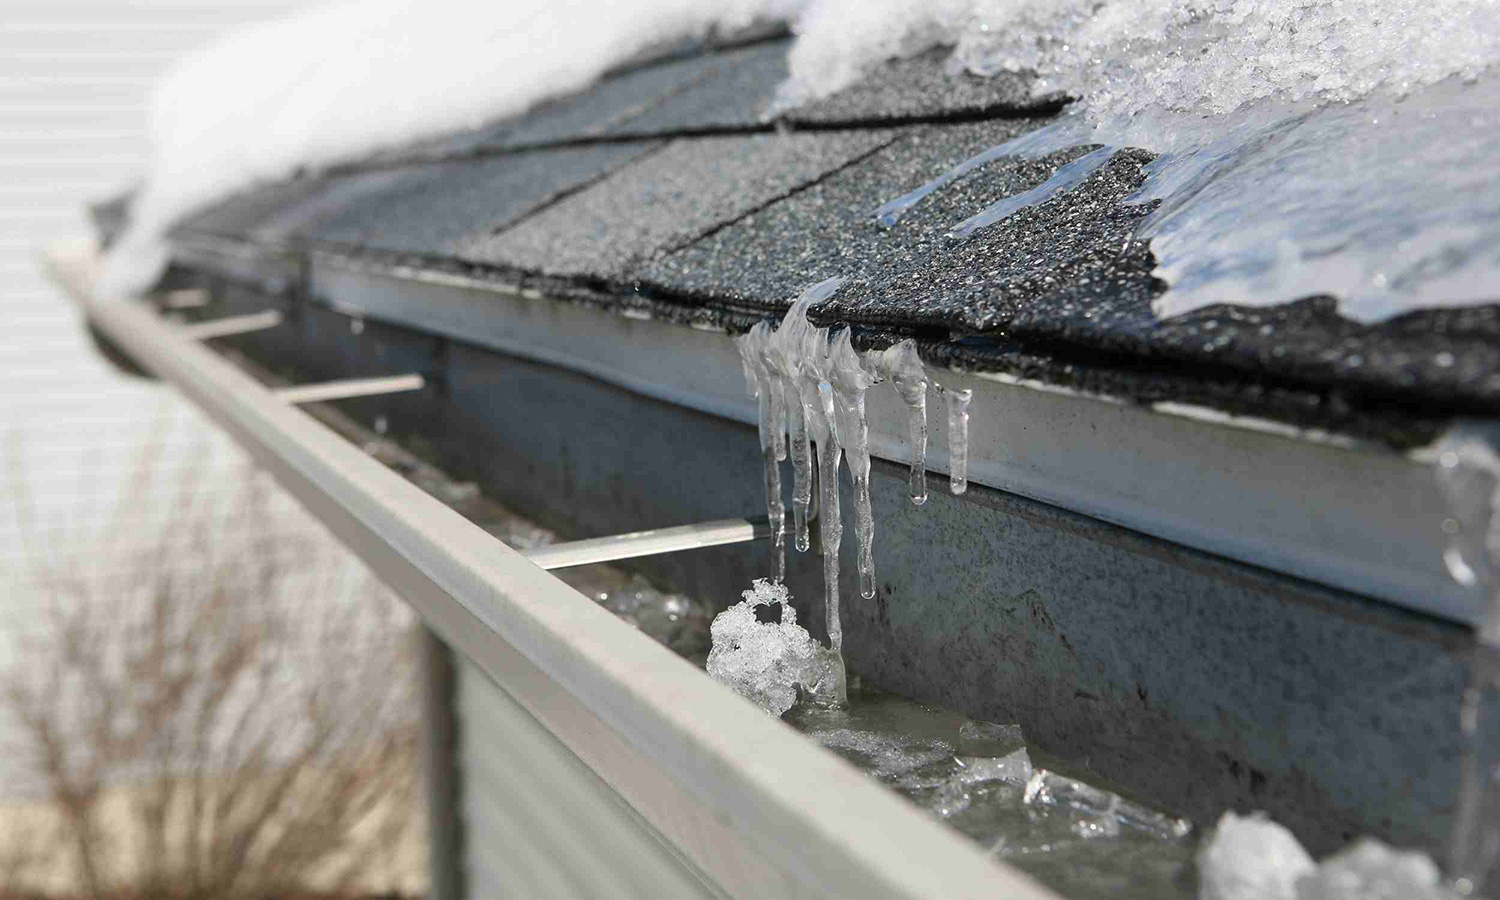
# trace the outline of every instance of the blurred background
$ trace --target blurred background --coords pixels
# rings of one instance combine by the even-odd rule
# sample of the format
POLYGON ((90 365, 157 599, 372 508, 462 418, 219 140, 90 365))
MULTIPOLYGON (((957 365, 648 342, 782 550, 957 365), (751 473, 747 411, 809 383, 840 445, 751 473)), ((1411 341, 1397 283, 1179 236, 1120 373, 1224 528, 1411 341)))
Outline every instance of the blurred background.
POLYGON ((285 14, 304 4, 287 0, 9 1, 0 29, 0 388, 0 896, 272 896, 314 889, 334 896, 415 895, 424 889, 415 784, 414 706, 409 679, 377 692, 358 678, 367 667, 400 665, 411 655, 411 620, 348 554, 249 464, 238 449, 166 386, 121 375, 96 353, 73 307, 44 277, 37 255, 48 242, 89 235, 87 206, 126 191, 146 168, 146 105, 154 81, 177 60, 236 27, 285 14), (286 627, 285 604, 317 597, 323 615, 315 627, 286 627), (356 733, 339 709, 373 711, 377 725, 356 733), (212 669, 215 679, 187 677, 212 669))

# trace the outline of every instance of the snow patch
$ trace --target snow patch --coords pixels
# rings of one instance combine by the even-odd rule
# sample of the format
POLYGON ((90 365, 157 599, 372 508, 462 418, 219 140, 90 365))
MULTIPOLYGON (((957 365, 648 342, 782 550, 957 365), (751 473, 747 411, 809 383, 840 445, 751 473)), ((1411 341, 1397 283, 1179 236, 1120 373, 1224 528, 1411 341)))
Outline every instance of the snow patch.
POLYGON ((107 258, 99 289, 117 295, 139 293, 156 281, 167 259, 164 235, 181 217, 234 192, 424 137, 524 112, 541 101, 585 88, 610 69, 657 45, 789 15, 797 0, 517 0, 505 3, 474 3, 467 0, 368 0, 333 3, 234 33, 179 63, 156 88, 149 107, 150 162, 144 188, 132 205, 129 228, 107 258))
POLYGON ((1200 900, 1297 900, 1296 886, 1298 879, 1316 870, 1315 862, 1291 832, 1262 813, 1240 816, 1228 811, 1219 820, 1211 840, 1199 854, 1200 900))
POLYGON ((1094 0, 932 0, 919 4, 895 0, 818 0, 796 22, 800 37, 789 58, 791 78, 783 93, 788 102, 827 95, 853 83, 878 62, 942 46, 954 46, 951 69, 983 76, 1005 71, 1037 73, 1036 95, 1061 92, 1078 99, 1094 120, 1116 128, 1142 114, 1168 110, 1200 115, 1223 115, 1260 100, 1335 102, 1361 98, 1379 89, 1402 93, 1452 77, 1472 78, 1500 59, 1500 8, 1487 0, 1351 0, 1317 5, 1296 0, 1143 0, 1099 3, 1094 0))
POLYGON ((1227 811, 1221 818, 1210 841, 1199 854, 1200 900, 1455 900, 1459 896, 1444 885, 1437 865, 1425 853, 1399 850, 1373 839, 1363 838, 1316 864, 1290 831, 1258 811, 1245 817, 1227 811))

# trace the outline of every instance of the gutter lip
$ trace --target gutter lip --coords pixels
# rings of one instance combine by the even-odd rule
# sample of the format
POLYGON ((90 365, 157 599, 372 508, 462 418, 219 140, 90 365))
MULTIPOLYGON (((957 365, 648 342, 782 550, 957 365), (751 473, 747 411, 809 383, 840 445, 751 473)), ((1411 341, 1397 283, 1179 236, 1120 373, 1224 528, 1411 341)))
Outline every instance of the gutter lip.
POLYGON ((1016 897, 1020 900, 1057 900, 1057 895, 1006 865, 728 690, 372 458, 208 349, 188 340, 139 302, 97 297, 91 292, 97 257, 91 247, 55 246, 46 257, 50 272, 98 327, 148 370, 173 384, 240 443, 439 632, 517 699, 699 868, 732 893, 754 894, 756 885, 785 884, 806 895, 1016 897), (835 794, 838 803, 815 802, 835 794))

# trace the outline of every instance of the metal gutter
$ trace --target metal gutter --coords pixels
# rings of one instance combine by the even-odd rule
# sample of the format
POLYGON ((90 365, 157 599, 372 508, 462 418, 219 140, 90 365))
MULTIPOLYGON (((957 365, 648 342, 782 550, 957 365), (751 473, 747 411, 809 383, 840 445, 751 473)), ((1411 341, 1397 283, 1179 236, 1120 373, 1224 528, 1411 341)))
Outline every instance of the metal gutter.
POLYGON ((75 297, 93 323, 147 370, 171 382, 219 424, 423 617, 427 624, 541 723, 718 888, 733 896, 923 897, 1054 897, 1025 876, 991 859, 967 841, 750 705, 373 459, 218 356, 182 335, 142 304, 92 295, 95 255, 86 247, 56 249, 47 259, 55 278, 75 297))
MULTIPOLYGON (((932 369, 930 375, 947 385, 972 389, 968 479, 1177 543, 1463 623, 1479 622, 1487 601, 1453 582, 1442 567, 1444 504, 1434 488, 1430 460, 1420 452, 1404 455, 1347 438, 1178 404, 1137 405, 1012 378, 932 369)), ((308 295, 340 310, 580 372, 649 397, 750 424, 758 419, 731 339, 719 333, 547 299, 534 292, 503 290, 466 278, 399 267, 380 267, 322 251, 309 256, 308 295)), ((867 396, 872 454, 898 464, 909 459, 904 410, 892 391, 881 387, 867 396)), ((949 461, 946 434, 936 419, 929 429, 928 468, 945 473, 949 461)), ((212 254, 201 246, 194 251, 195 265, 210 265, 212 254)))

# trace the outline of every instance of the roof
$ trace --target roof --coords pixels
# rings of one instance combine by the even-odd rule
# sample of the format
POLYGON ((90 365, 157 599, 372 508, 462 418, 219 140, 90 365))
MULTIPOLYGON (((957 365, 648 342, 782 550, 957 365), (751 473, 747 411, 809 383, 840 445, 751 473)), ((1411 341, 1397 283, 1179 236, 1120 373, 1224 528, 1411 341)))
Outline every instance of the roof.
POLYGON ((1033 98, 1026 77, 950 75, 939 52, 894 62, 849 90, 766 120, 785 71, 785 37, 665 59, 616 73, 589 89, 515 118, 377 153, 329 171, 240 194, 182 223, 176 237, 199 235, 432 268, 587 302, 649 308, 660 317, 721 323, 734 331, 784 311, 802 288, 833 275, 849 279, 813 320, 849 323, 865 347, 910 335, 933 364, 1004 373, 1141 402, 1175 401, 1372 438, 1400 448, 1426 443, 1451 417, 1489 413, 1500 399, 1500 305, 1417 311, 1371 326, 1343 319, 1326 296, 1258 310, 1218 306, 1168 320, 1157 320, 1149 304, 1163 292, 1148 246, 1131 236, 1151 206, 1125 203, 1153 155, 1142 149, 1122 149, 1080 186, 956 241, 943 237, 951 225, 995 200, 1034 187, 1086 147, 1035 160, 1002 157, 930 196, 889 230, 875 225, 873 210, 987 148, 1048 122, 1063 106, 1059 97, 1033 98))

